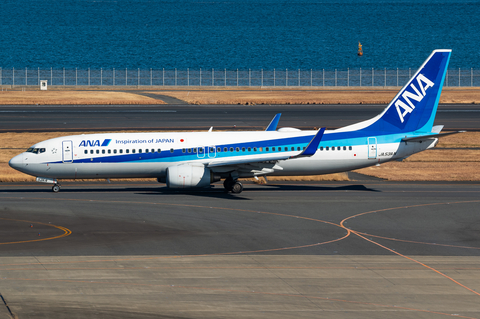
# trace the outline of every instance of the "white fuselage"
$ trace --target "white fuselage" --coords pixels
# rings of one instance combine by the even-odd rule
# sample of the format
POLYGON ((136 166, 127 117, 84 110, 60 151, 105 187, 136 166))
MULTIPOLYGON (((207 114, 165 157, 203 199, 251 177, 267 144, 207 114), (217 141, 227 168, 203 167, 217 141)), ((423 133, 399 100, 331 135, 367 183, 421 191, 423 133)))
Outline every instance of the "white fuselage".
POLYGON ((165 176, 168 167, 183 164, 198 164, 210 167, 212 171, 221 175, 236 170, 239 177, 248 177, 262 175, 290 176, 295 175, 313 175, 347 171, 405 157, 434 146, 436 139, 432 139, 430 143, 380 142, 381 138, 373 137, 360 137, 335 139, 335 131, 327 131, 314 156, 299 158, 278 160, 279 156, 289 157, 297 155, 305 148, 316 132, 312 131, 294 131, 280 132, 253 131, 244 132, 113 133, 69 136, 51 139, 35 144, 30 150, 15 157, 9 162, 11 166, 25 173, 36 176, 57 179, 124 178, 161 178, 165 176), (232 160, 236 161, 234 168, 227 163, 232 160), (262 165, 256 166, 256 161, 260 161, 262 165), (268 160, 273 161, 268 167, 268 160))

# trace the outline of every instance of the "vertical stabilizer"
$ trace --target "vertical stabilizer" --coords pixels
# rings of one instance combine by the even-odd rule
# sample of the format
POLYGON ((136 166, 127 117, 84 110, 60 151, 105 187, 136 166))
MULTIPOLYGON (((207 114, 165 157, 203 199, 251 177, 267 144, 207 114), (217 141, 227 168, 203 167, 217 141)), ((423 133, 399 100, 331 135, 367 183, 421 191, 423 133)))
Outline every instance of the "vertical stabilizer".
POLYGON ((369 131, 389 133, 426 132, 431 132, 439 101, 451 53, 451 50, 435 50, 431 54, 410 80, 400 91, 381 114, 372 119, 339 129, 338 131, 369 131))

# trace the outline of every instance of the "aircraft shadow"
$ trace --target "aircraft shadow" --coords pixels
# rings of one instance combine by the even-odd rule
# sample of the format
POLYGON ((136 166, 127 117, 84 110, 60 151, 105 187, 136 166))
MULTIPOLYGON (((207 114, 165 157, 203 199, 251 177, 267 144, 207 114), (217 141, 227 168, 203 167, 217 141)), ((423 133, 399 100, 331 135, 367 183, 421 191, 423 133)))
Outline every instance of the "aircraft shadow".
MULTIPOLYGON (((238 200, 251 200, 241 195, 246 195, 249 193, 254 193, 270 191, 280 192, 285 191, 293 191, 297 192, 308 191, 354 191, 377 192, 382 192, 362 185, 321 186, 310 185, 267 184, 259 186, 251 187, 247 184, 244 189, 244 192, 240 194, 234 194, 226 191, 221 187, 182 189, 172 189, 165 187, 127 187, 123 188, 113 187, 96 187, 88 188, 82 187, 78 188, 74 186, 63 186, 59 194, 66 193, 70 194, 77 193, 101 193, 118 192, 133 193, 141 195, 188 195, 215 198, 238 200)), ((9 189, 0 191, 4 193, 52 193, 50 188, 39 187, 35 188, 9 189)))
POLYGON ((137 191, 138 194, 145 195, 188 195, 215 198, 219 198, 237 200, 250 200, 250 198, 246 198, 242 196, 243 194, 254 193, 269 191, 281 192, 284 191, 296 191, 300 192, 307 191, 356 191, 381 192, 381 191, 369 188, 363 185, 345 185, 332 187, 309 185, 296 185, 274 184, 272 185, 263 185, 253 188, 249 188, 247 184, 244 189, 244 192, 240 194, 227 193, 223 188, 197 189, 182 190, 165 188, 148 189, 148 192, 138 192, 138 189, 132 188, 131 191, 137 191))

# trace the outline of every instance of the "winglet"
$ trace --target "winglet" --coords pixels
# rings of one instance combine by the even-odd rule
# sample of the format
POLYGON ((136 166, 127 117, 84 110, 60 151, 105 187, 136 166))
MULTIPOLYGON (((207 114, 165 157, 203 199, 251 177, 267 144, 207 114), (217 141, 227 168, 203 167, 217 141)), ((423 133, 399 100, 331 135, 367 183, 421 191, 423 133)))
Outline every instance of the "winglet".
POLYGON ((318 148, 320 142, 323 136, 324 132, 326 128, 322 128, 320 129, 319 129, 314 137, 307 146, 300 154, 290 157, 290 159, 295 158, 302 157, 306 157, 313 156, 316 152, 318 148))
POLYGON ((277 127, 281 114, 282 113, 279 113, 275 115, 275 116, 272 120, 268 126, 265 131, 275 131, 277 127))

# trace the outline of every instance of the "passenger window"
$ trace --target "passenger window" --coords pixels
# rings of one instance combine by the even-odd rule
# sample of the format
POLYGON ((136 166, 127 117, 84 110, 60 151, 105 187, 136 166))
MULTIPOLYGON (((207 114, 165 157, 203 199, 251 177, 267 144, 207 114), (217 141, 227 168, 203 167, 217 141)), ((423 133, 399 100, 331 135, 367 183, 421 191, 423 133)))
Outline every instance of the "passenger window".
POLYGON ((244 151, 246 150, 244 146, 242 149, 242 152, 246 152, 244 151))
POLYGON ((210 153, 214 153, 215 152, 215 148, 212 148, 212 146, 209 150, 210 153))
POLYGON ((96 153, 97 154, 101 153, 100 152, 97 148, 96 153))
POLYGON ((102 149, 102 154, 105 154, 105 149, 102 149))
POLYGON ((272 151, 275 151, 276 149, 276 147, 272 147, 272 151))
POLYGON ((121 155, 123 153, 123 149, 120 149, 119 152, 121 155))
POLYGON ((284 147, 284 151, 288 151, 288 147, 284 147))
POLYGON ((135 153, 135 149, 132 149, 132 153, 135 153))
POLYGON ((227 146, 226 148, 225 146, 223 150, 225 151, 223 152, 225 152, 229 151, 228 150, 227 146))
POLYGON ((233 152, 234 150, 234 148, 232 147, 230 147, 230 152, 233 152))
POLYGON ((319 151, 323 151, 323 147, 318 148, 321 150, 319 151))
POLYGON ((86 150, 85 149, 84 154, 88 154, 88 150, 86 150))
POLYGON ((346 150, 346 146, 345 147, 344 145, 343 150, 346 150))
POLYGON ((186 149, 184 147, 182 150, 182 153, 186 153, 186 149))
POLYGON ((147 149, 145 149, 145 153, 148 153, 150 151, 147 149))
POLYGON ((239 152, 240 150, 240 148, 238 147, 236 147, 236 152, 239 152))
POLYGON ((90 154, 93 154, 95 152, 92 150, 90 150, 90 154))
POLYGON ((255 146, 253 149, 254 152, 257 152, 257 148, 255 146))
POLYGON ((296 149, 293 147, 291 147, 291 151, 294 151, 296 149))
POLYGON ((193 152, 196 153, 197 152, 197 148, 193 148, 193 152))
POLYGON ((263 147, 260 147, 259 150, 261 152, 263 152, 263 147))
POLYGON ((127 155, 130 151, 129 149, 126 149, 126 150, 127 155))
POLYGON ((221 152, 221 148, 219 147, 217 147, 217 152, 221 152))
POLYGON ((326 147, 326 151, 330 150, 329 149, 329 147, 326 147))
POLYGON ((172 147, 170 150, 170 153, 174 153, 174 149, 172 147))
POLYGON ((116 148, 115 150, 114 148, 113 153, 116 154, 117 152, 116 148))
POLYGON ((138 153, 142 153, 142 149, 140 149, 139 148, 138 153))
POLYGON ((268 152, 269 151, 269 147, 266 147, 266 151, 268 152))
POLYGON ((160 153, 161 153, 161 149, 158 149, 157 152, 160 153))
POLYGON ((337 150, 341 150, 341 147, 337 147, 337 150))
POLYGON ((300 151, 302 149, 299 147, 297 147, 297 151, 300 151))
POLYGON ((109 148, 108 153, 109 154, 111 154, 111 150, 109 148))
POLYGON ((151 153, 154 153, 156 151, 153 149, 151 149, 151 153))
POLYGON ((349 150, 352 150, 352 146, 349 146, 349 150))
POLYGON ((191 153, 192 151, 192 149, 190 148, 186 150, 189 152, 187 153, 191 153))
POLYGON ((251 151, 251 147, 248 147, 248 151, 250 152, 251 151))
POLYGON ((303 147, 303 150, 307 149, 305 148, 307 147, 303 147))
POLYGON ((198 153, 203 153, 203 148, 201 147, 198 148, 198 153))
POLYGON ((335 147, 332 147, 331 150, 334 151, 335 151, 335 147))

